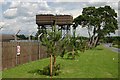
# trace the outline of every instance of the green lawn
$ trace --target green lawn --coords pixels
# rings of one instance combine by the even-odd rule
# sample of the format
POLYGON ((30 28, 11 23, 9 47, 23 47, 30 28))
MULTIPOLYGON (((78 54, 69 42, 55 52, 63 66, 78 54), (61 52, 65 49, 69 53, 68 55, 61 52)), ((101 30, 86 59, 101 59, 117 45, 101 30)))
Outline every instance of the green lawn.
MULTIPOLYGON (((118 76, 118 54, 108 49, 103 47, 104 46, 98 46, 97 48, 90 50, 88 50, 84 53, 80 53, 80 56, 75 60, 62 59, 59 57, 57 57, 57 63, 60 63, 61 65, 61 72, 58 76, 54 76, 54 78, 117 78, 118 76), (114 57, 114 61, 113 59, 114 57)), ((41 75, 40 75, 36 73, 30 73, 28 72, 33 71, 39 69, 41 69, 42 70, 45 65, 46 67, 49 63, 49 58, 45 59, 41 59, 43 60, 34 61, 23 65, 18 66, 14 68, 3 71, 3 78, 49 78, 49 76, 41 75)))
POLYGON ((120 45, 116 44, 117 45, 114 45, 111 47, 120 48, 120 45))

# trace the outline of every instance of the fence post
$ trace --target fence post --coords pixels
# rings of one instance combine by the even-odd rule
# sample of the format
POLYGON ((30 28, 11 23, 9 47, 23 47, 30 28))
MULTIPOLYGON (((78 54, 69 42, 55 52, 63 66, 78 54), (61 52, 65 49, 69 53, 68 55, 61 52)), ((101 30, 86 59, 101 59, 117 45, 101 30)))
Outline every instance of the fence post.
MULTIPOLYGON (((18 45, 16 46, 16 65, 18 65, 20 62, 18 63, 18 56, 20 56, 20 51, 19 51, 19 53, 18 53, 18 46, 20 46, 20 42, 15 43, 18 45)), ((20 49, 19 50, 20 50, 20 49)), ((20 57, 19 57, 20 58, 20 57)), ((19 61, 20 61, 20 60, 19 61)))
POLYGON ((30 41, 29 44, 29 63, 31 60, 31 46, 32 46, 30 41))
POLYGON ((40 36, 44 33, 42 33, 38 35, 38 50, 39 60, 40 58, 40 36))
POLYGON ((38 40, 38 59, 40 59, 40 42, 38 40))
MULTIPOLYGON (((2 65, 3 67, 2 62, 2 42, 0 42, 0 79, 2 79, 2 65)), ((1 37, 0 36, 0 38, 1 38, 1 37)))

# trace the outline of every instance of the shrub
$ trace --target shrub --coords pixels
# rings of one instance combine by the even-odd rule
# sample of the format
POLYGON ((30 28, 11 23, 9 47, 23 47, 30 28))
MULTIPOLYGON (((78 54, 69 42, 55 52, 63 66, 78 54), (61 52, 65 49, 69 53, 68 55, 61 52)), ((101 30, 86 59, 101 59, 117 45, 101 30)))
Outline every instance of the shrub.
MULTIPOLYGON (((52 70, 52 76, 56 76, 59 75, 60 71, 60 64, 56 64, 58 65, 53 65, 52 70)), ((50 65, 49 65, 45 67, 44 67, 42 71, 42 74, 45 75, 49 75, 50 77, 50 65)))

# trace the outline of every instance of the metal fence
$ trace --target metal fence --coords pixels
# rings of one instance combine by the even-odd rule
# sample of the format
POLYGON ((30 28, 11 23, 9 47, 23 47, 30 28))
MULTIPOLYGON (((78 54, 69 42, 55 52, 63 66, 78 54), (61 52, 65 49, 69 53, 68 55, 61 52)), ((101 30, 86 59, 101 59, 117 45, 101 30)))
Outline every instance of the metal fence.
POLYGON ((33 61, 43 58, 47 57, 47 55, 45 51, 45 47, 41 45, 37 42, 2 42, 2 70, 3 70, 14 67, 18 65, 33 61), (17 46, 20 46, 20 55, 17 55, 17 46))

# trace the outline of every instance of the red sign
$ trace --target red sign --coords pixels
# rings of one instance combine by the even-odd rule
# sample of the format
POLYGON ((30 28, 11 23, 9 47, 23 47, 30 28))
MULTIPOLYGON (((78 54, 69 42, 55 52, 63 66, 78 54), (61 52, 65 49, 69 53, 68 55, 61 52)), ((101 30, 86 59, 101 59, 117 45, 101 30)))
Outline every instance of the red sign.
POLYGON ((17 46, 17 55, 20 55, 20 46, 17 46))

